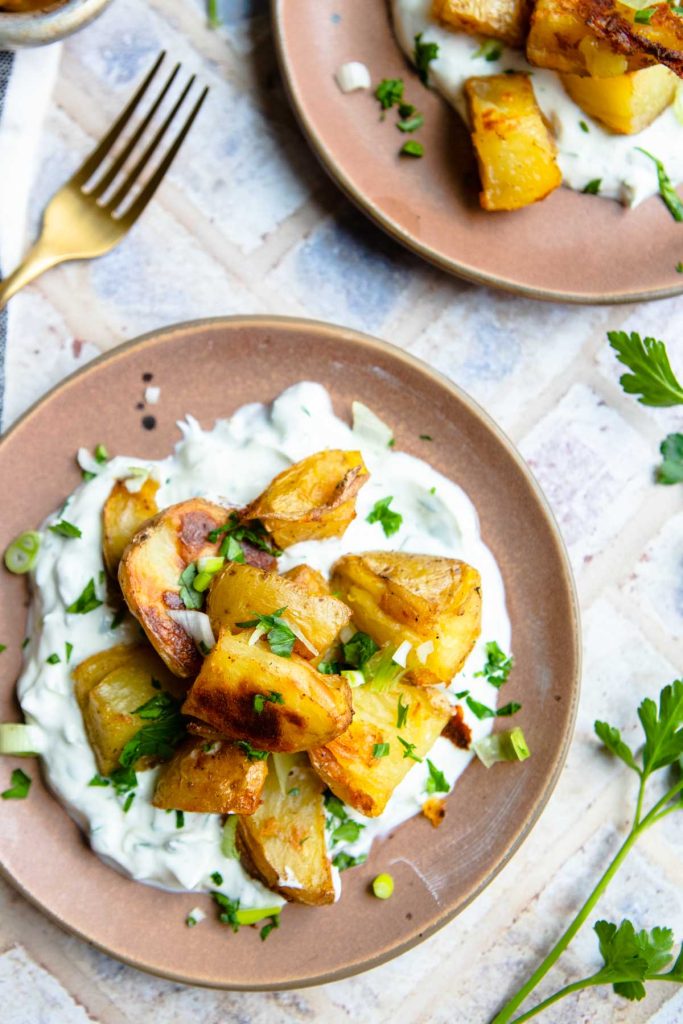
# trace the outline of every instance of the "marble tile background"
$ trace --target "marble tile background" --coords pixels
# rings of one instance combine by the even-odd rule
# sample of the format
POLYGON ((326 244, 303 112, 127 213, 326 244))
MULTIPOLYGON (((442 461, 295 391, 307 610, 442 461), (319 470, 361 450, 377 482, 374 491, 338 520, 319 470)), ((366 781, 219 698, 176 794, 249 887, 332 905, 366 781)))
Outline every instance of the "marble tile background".
MULTIPOLYGON (((311 990, 278 994, 230 994, 183 987, 137 973, 64 934, 0 882, 0 1003, 2 1024, 147 1024, 149 1020, 172 1024, 198 1019, 205 1024, 278 1024, 406 1021, 435 1024, 482 1024, 538 962, 619 842, 631 805, 631 781, 596 748, 591 725, 597 715, 623 725, 627 737, 636 737, 635 706, 675 676, 683 663, 683 515, 680 490, 652 484, 658 443, 668 430, 683 427, 682 412, 646 409, 622 394, 605 331, 623 326, 665 338, 678 375, 683 375, 683 299, 630 308, 574 308, 539 304, 466 285, 427 266, 384 237, 347 203, 320 170, 293 122, 275 66, 266 0, 221 0, 222 28, 207 30, 203 0, 116 0, 104 17, 63 46, 54 96, 44 128, 40 166, 31 199, 27 237, 34 231, 47 199, 104 131, 160 48, 166 48, 212 86, 209 101, 156 200, 128 239, 106 259, 58 268, 19 295, 13 302, 5 425, 51 385, 92 357, 143 331, 171 322, 218 314, 266 312, 308 315, 367 330, 416 354, 471 392, 520 446, 551 501, 570 551, 583 611, 585 667, 579 720, 567 767, 541 821, 518 855, 475 904, 437 935, 399 959, 357 978, 311 990)), ((642 927, 668 923, 683 938, 683 822, 670 820, 642 843, 605 899, 601 914, 632 916, 642 927)), ((544 1018, 554 1024, 681 1024, 683 992, 672 986, 653 987, 644 1003, 627 1003, 602 990, 567 999, 544 1018)), ((596 963, 595 941, 588 928, 540 992, 547 994, 596 963)))

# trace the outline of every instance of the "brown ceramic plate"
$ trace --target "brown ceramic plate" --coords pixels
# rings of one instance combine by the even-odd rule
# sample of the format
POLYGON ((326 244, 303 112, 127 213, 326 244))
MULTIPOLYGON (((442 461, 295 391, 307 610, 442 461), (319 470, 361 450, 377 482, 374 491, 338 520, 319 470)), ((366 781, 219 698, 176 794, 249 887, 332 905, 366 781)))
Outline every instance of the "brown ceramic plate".
MULTIPOLYGON (((137 967, 181 982, 246 989, 294 987, 336 979, 375 965, 416 944, 454 916, 484 888, 515 851, 538 818, 558 778, 571 737, 578 696, 578 628, 575 592, 562 543, 544 500, 521 458, 503 434, 466 395, 418 361, 386 344, 350 331, 312 322, 272 318, 207 320, 164 330, 117 349, 71 377, 31 409, 0 442, 0 486, 4 495, 0 550, 21 530, 36 526, 81 480, 73 455, 79 447, 105 442, 109 450, 155 459, 167 454, 179 437, 176 420, 190 412, 206 427, 246 402, 269 401, 290 384, 308 378, 329 388, 338 414, 347 418, 353 398, 367 403, 395 427, 397 446, 425 458, 468 491, 480 513, 484 538, 501 565, 512 621, 516 666, 505 696, 523 702, 522 724, 534 755, 526 763, 485 769, 479 762, 469 765, 449 800, 445 822, 437 831, 422 817, 411 820, 374 848, 368 864, 346 873, 341 903, 320 909, 287 906, 280 929, 263 944, 256 930, 245 928, 237 935, 217 923, 208 896, 169 894, 128 880, 103 864, 89 849, 76 825, 44 786, 34 762, 16 761, 35 779, 28 799, 1 805, 0 858, 5 876, 58 923, 110 954, 137 967), (138 408, 147 372, 162 389, 155 430, 144 429, 138 408), (367 893, 368 882, 382 869, 395 875, 397 898, 381 902, 367 893), (204 904, 209 918, 190 932, 183 923, 188 910, 204 904), (418 438, 426 432, 435 439, 430 445, 418 438)), ((1 658, 0 721, 18 718, 14 689, 26 626, 27 585, 3 569, 0 637, 7 647, 1 658)), ((15 763, 7 757, 0 766, 5 781, 15 763)))
POLYGON ((468 279, 540 299, 582 303, 619 303, 673 296, 683 292, 683 278, 674 270, 683 254, 683 232, 657 196, 631 211, 614 202, 560 188, 543 202, 515 213, 486 213, 478 206, 478 178, 469 138, 456 113, 437 94, 423 89, 414 73, 410 71, 393 35, 387 0, 271 0, 280 63, 295 112, 320 161, 344 192, 394 238, 441 268, 468 279), (375 83, 386 77, 403 77, 409 84, 407 95, 425 113, 425 124, 418 135, 426 150, 423 159, 401 159, 396 155, 404 138, 396 130, 393 116, 379 124, 377 101, 368 93, 341 94, 332 76, 339 66, 350 59, 366 63, 375 83))

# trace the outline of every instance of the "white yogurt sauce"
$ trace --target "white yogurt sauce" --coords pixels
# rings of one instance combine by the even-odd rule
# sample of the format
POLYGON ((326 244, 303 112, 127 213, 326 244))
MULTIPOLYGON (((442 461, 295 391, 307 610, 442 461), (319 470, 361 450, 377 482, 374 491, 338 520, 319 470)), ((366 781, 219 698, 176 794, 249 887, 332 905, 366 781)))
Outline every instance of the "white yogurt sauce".
MULTIPOLYGON (((655 164, 635 147, 641 147, 661 160, 674 184, 683 181, 683 127, 671 105, 651 124, 638 134, 629 136, 612 133, 585 114, 564 90, 559 75, 552 71, 530 66, 522 51, 504 48, 499 60, 493 62, 474 56, 483 38, 449 30, 437 24, 431 15, 432 0, 392 0, 394 22, 397 38, 406 55, 412 60, 415 34, 423 33, 423 42, 436 42, 439 47, 438 57, 428 67, 430 80, 467 122, 467 114, 463 88, 466 78, 501 73, 509 69, 532 72, 532 83, 536 99, 551 127, 557 143, 558 161, 565 185, 580 192, 594 179, 601 179, 600 195, 618 200, 628 206, 634 206, 659 191, 655 164), (588 133, 581 128, 582 121, 589 127, 588 133)), ((407 99, 415 101, 414 92, 407 99)))
MULTIPOLYGON (((156 770, 141 772, 135 797, 127 814, 112 788, 88 786, 97 769, 73 690, 71 667, 98 651, 140 636, 133 620, 112 631, 112 611, 104 605, 84 615, 65 612, 92 577, 100 598, 105 598, 101 540, 101 510, 115 479, 127 477, 132 467, 148 468, 163 483, 156 497, 160 508, 198 495, 239 507, 256 497, 279 471, 297 460, 325 448, 361 449, 372 477, 358 495, 357 516, 341 539, 302 543, 288 548, 279 561, 282 572, 304 561, 326 574, 341 554, 371 550, 401 550, 461 558, 478 568, 483 580, 482 637, 452 687, 453 691, 469 689, 475 699, 495 707, 498 691, 475 673, 485 664, 484 642, 495 639, 506 652, 510 650, 510 628, 502 580, 495 560, 480 538, 476 511, 463 490, 416 457, 371 443, 365 444, 333 412, 327 391, 316 383, 302 383, 289 388, 269 407, 252 403, 206 432, 190 417, 180 425, 183 436, 171 457, 153 463, 118 455, 99 469, 95 478, 80 485, 60 511, 48 519, 45 526, 63 517, 83 531, 81 539, 67 539, 46 530, 33 581, 34 594, 25 667, 17 689, 26 720, 40 731, 42 760, 49 784, 90 838, 93 850, 108 863, 136 880, 174 891, 206 891, 218 888, 247 907, 276 907, 285 902, 245 873, 238 860, 224 858, 220 850, 221 816, 184 813, 184 827, 177 829, 175 814, 151 807, 156 770), (393 495, 392 507, 404 517, 399 533, 386 539, 380 524, 368 524, 365 519, 376 500, 393 495), (217 887, 209 876, 219 870, 224 883, 217 887), (69 665, 65 657, 65 641, 74 645, 69 665), (59 664, 45 663, 53 652, 61 656, 59 664)), ((365 826, 357 843, 334 848, 358 855, 368 852, 373 840, 419 812, 426 797, 427 765, 415 764, 393 795, 383 816, 368 820, 350 810, 350 815, 365 826)), ((440 737, 429 756, 452 786, 473 756, 440 737)), ((490 721, 480 721, 464 710, 475 740, 490 731, 490 721)))

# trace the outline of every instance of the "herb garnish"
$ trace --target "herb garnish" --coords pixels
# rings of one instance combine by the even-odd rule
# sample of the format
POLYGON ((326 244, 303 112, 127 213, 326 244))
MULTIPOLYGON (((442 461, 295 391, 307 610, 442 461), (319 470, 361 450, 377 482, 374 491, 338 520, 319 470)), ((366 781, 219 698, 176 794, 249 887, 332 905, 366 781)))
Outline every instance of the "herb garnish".
POLYGON ((485 39, 477 50, 472 53, 472 59, 479 58, 483 58, 488 62, 496 62, 501 58, 503 51, 503 44, 497 40, 493 39, 485 39))
POLYGON ((68 538, 78 538, 82 537, 82 531, 77 527, 66 520, 62 519, 59 522, 48 527, 49 531, 61 536, 68 538))
POLYGON ((496 641, 486 642, 486 649, 487 660, 482 670, 476 673, 474 677, 485 677, 490 684, 499 689, 506 683, 515 660, 503 652, 496 641))
POLYGON ((409 703, 405 704, 402 703, 403 695, 399 693, 397 709, 397 718, 396 727, 399 729, 403 727, 406 723, 410 705, 409 703))
POLYGON ((521 704, 515 702, 511 702, 495 710, 475 700, 470 696, 466 696, 466 704, 479 720, 498 717, 509 717, 517 713, 522 708, 521 704))
POLYGON ((204 603, 204 594, 194 589, 193 584, 198 575, 198 571, 195 563, 190 563, 183 571, 180 576, 178 582, 180 587, 180 591, 179 595, 185 607, 192 610, 201 610, 204 603))
POLYGON ((590 130, 588 125, 584 120, 580 120, 579 125, 581 129, 584 133, 589 133, 590 130))
POLYGON ((46 659, 46 663, 53 665, 61 662, 60 656, 56 653, 51 653, 46 659))
POLYGON ((374 744, 372 754, 373 758, 378 759, 384 758, 389 755, 390 751, 390 744, 386 742, 374 744))
POLYGON ((262 713, 265 705, 267 702, 279 704, 285 704, 284 699, 281 693, 274 691, 270 691, 267 695, 259 693, 254 695, 253 702, 254 711, 258 714, 262 713))
POLYGON ((429 66, 438 56, 439 49, 438 44, 431 42, 424 43, 422 40, 423 33, 418 33, 414 39, 414 62, 421 81, 426 85, 428 84, 429 66))
POLYGON ((110 785, 110 779, 97 774, 89 781, 88 786, 91 787, 106 787, 110 785))
POLYGON ((343 656, 347 665, 351 668, 361 669, 373 654, 380 648, 368 634, 358 630, 350 639, 350 640, 342 645, 343 656))
POLYGON ((650 337, 641 338, 636 332, 608 331, 608 339, 618 358, 631 372, 620 377, 620 383, 625 393, 639 395, 638 400, 641 404, 658 407, 665 407, 683 404, 683 388, 674 374, 670 364, 664 342, 650 337))
POLYGON ((256 749, 246 740, 239 740, 236 744, 239 748, 243 750, 249 761, 262 761, 268 758, 269 753, 270 752, 256 749))
POLYGON ((236 513, 232 512, 229 518, 228 523, 211 531, 208 535, 208 540, 212 543, 217 542, 222 535, 224 539, 219 550, 219 555, 235 562, 244 562, 244 553, 239 542, 244 541, 277 558, 282 552, 273 546, 265 528, 259 520, 252 520, 247 523, 242 523, 236 513))
POLYGON ((13 769, 11 776, 11 787, 3 791, 0 795, 4 800, 11 799, 24 799, 28 795, 32 782, 31 778, 21 769, 13 769))
POLYGON ((629 1000, 641 999, 646 995, 644 981, 683 982, 683 949, 668 972, 663 970, 673 959, 673 934, 667 927, 637 932, 628 919, 618 924, 599 920, 594 926, 604 964, 596 972, 563 988, 517 1018, 516 1011, 552 968, 596 905, 638 838, 652 826, 673 812, 683 810, 683 777, 680 760, 683 755, 683 680, 677 680, 660 691, 659 704, 648 698, 642 701, 637 713, 645 736, 644 747, 638 754, 623 740, 619 729, 602 721, 595 721, 595 732, 606 748, 638 776, 639 786, 632 826, 620 848, 577 915, 529 980, 493 1019, 492 1024, 526 1021, 570 993, 598 985, 611 985, 616 993, 629 1000), (648 781, 654 773, 668 770, 678 765, 677 778, 645 813, 643 807, 648 781))
POLYGON ((670 178, 662 162, 652 154, 640 147, 635 148, 649 158, 656 166, 660 196, 664 202, 672 216, 678 222, 683 222, 683 202, 676 191, 670 178))
POLYGON ((297 638, 293 631, 281 617, 286 610, 286 605, 271 614, 265 615, 255 613, 255 618, 235 624, 240 628, 262 627, 272 653, 281 657, 290 658, 297 638))
POLYGON ((65 643, 65 659, 67 663, 69 663, 73 649, 73 644, 67 640, 65 643))
POLYGON ((402 79, 383 79, 376 88, 375 92, 375 96, 380 103, 382 110, 387 110, 391 108, 402 100, 404 88, 404 83, 402 79))
POLYGON ((92 577, 78 598, 66 608, 67 613, 76 614, 85 614, 101 606, 103 602, 97 598, 95 588, 95 583, 92 577))
POLYGON ((421 763, 422 759, 414 753, 417 744, 410 743, 401 737, 397 736, 399 742, 403 748, 403 758, 409 758, 416 762, 421 763))
POLYGON ((388 507, 393 500, 393 496, 378 500, 373 507, 366 519, 368 523, 372 524, 376 522, 380 523, 384 532, 385 536, 389 537, 396 533, 402 524, 403 518, 401 514, 394 511, 388 507))
POLYGON ((404 133, 410 133, 418 130, 424 123, 424 115, 417 113, 409 117, 402 119, 397 122, 397 126, 398 130, 404 133))
POLYGON ((650 24, 653 16, 656 11, 657 7, 650 7, 648 8, 643 8, 635 10, 634 21, 637 24, 650 24))
POLYGON ((109 459, 109 454, 107 449, 104 444, 100 443, 96 447, 94 451, 94 457, 95 461, 99 464, 105 464, 109 459))
POLYGON ((429 771, 429 776, 426 782, 426 793, 433 794, 441 792, 448 794, 450 787, 442 771, 437 768, 429 758, 426 761, 429 771))
POLYGON ((340 872, 359 865, 363 863, 367 860, 367 854, 362 854, 355 857, 345 852, 339 852, 332 860, 333 864, 340 872))
POLYGON ((405 142, 399 151, 399 155, 403 155, 417 158, 421 158, 424 154, 424 147, 422 143, 412 139, 405 142))
POLYGON ((214 891, 210 894, 220 909, 219 917, 219 921, 224 924, 229 924, 233 931, 238 933, 240 925, 236 916, 239 909, 240 903, 239 899, 233 900, 219 892, 214 891))
POLYGON ((184 738, 186 731, 183 719, 179 711, 180 703, 168 693, 162 692, 155 695, 133 712, 146 723, 123 747, 118 761, 123 769, 132 769, 134 764, 142 757, 151 757, 165 759, 170 758, 179 742, 184 738))
POLYGON ((179 829, 183 828, 185 823, 184 818, 184 812, 181 810, 175 810, 176 824, 176 829, 179 829))
POLYGON ((663 462, 656 470, 656 479, 658 483, 669 485, 683 482, 683 434, 679 433, 668 434, 660 446, 660 451, 663 457, 663 462))
POLYGON ((332 843, 343 842, 354 843, 359 837, 361 832, 366 826, 350 818, 344 804, 335 796, 328 791, 324 797, 326 810, 328 815, 327 828, 332 830, 331 837, 332 843))
POLYGON ((593 179, 587 183, 585 187, 581 190, 583 194, 598 195, 602 184, 602 178, 593 179))
POLYGON ((269 920, 260 930, 260 937, 261 941, 265 941, 273 930, 280 927, 280 922, 279 915, 271 915, 269 920))

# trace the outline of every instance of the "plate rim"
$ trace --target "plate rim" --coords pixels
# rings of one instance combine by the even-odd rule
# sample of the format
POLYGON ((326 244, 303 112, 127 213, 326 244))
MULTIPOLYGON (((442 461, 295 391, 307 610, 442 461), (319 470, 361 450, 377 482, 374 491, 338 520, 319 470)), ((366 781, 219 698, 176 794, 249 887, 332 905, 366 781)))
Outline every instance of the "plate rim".
MULTIPOLYGON (((392 960, 422 943, 448 924, 471 904, 503 870, 520 848, 541 817, 559 781, 574 737, 581 691, 583 654, 580 605, 575 581, 566 546, 553 512, 532 471, 510 438, 483 407, 458 385, 418 357, 386 341, 352 328, 310 318, 271 314, 255 314, 201 318, 170 324, 137 336, 101 354, 60 381, 28 407, 0 437, 0 453, 21 427, 57 394, 93 372, 102 364, 111 363, 125 356, 128 351, 140 349, 183 331, 213 327, 235 329, 257 327, 267 330, 315 330, 369 349, 373 349, 407 364, 447 391, 492 433, 526 479, 543 514, 559 557, 570 610, 569 627, 574 668, 567 726, 551 772, 538 799, 502 857, 486 874, 465 901, 440 917, 418 934, 363 962, 313 976, 284 982, 249 984, 203 980, 172 970, 159 970, 132 957, 116 952, 81 929, 66 922, 40 900, 34 898, 0 861, 0 875, 33 906, 63 930, 114 959, 138 970, 162 979, 196 987, 226 991, 257 992, 285 991, 314 987, 358 975, 392 960)), ((51 794, 54 800, 61 803, 55 794, 51 794)))
POLYGON ((540 288, 515 282, 477 269, 463 262, 443 256, 415 237, 364 195, 354 182, 330 156, 312 121, 307 115, 301 94, 296 89, 287 47, 283 11, 289 0, 270 0, 271 21, 278 63, 288 100, 304 136, 318 161, 343 194, 366 216, 396 241, 438 269, 471 283, 499 290, 506 293, 545 302, 557 302, 575 305, 625 305, 673 298, 683 294, 683 282, 667 287, 636 292, 610 292, 592 296, 576 292, 540 288))

